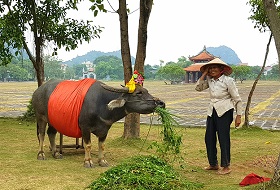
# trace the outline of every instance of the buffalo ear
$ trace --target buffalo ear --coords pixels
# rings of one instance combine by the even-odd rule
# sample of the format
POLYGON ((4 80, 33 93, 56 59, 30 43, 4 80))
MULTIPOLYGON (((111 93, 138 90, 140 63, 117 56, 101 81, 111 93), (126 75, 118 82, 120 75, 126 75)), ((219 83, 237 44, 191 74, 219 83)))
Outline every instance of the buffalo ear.
POLYGON ((101 86, 105 89, 113 92, 122 93, 128 93, 129 91, 129 89, 127 87, 117 88, 112 87, 105 84, 101 84, 101 86))
POLYGON ((108 105, 107 105, 109 110, 114 110, 112 109, 123 107, 126 102, 124 99, 115 99, 117 100, 113 100, 108 103, 108 105))

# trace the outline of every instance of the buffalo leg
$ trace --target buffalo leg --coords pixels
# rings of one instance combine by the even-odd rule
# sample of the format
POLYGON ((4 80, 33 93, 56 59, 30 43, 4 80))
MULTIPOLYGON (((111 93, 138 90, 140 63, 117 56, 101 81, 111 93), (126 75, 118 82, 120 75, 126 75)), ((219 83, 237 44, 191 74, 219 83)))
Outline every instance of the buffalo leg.
POLYGON ((101 167, 107 167, 109 165, 107 161, 106 161, 104 157, 104 152, 103 154, 104 150, 104 143, 106 139, 107 135, 101 138, 100 136, 98 139, 98 150, 99 148, 98 152, 99 150, 98 155, 98 162, 101 167))
POLYGON ((93 162, 91 158, 91 139, 90 137, 91 133, 89 132, 83 132, 84 146, 85 152, 84 167, 88 168, 92 168, 93 166, 93 162))
POLYGON ((60 154, 57 150, 56 146, 55 139, 57 132, 57 131, 54 127, 49 124, 47 125, 49 126, 47 132, 49 138, 51 151, 52 151, 52 156, 57 159, 61 159, 62 158, 62 154, 60 154))
POLYGON ((37 135, 39 143, 39 148, 37 156, 38 161, 39 160, 46 160, 45 155, 43 147, 45 135, 46 125, 47 124, 44 120, 40 119, 37 119, 37 135))

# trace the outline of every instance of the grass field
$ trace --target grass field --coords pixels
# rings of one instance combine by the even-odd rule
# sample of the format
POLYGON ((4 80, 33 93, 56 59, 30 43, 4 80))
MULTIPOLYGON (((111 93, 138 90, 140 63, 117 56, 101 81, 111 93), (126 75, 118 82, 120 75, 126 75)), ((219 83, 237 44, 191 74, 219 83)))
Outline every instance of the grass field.
MULTIPOLYGON (((61 160, 54 160, 48 150, 48 139, 45 140, 45 147, 47 160, 43 161, 39 161, 36 159, 38 148, 35 123, 25 122, 21 121, 16 118, 5 118, 0 118, 0 137, 1 141, 0 158, 0 187, 5 190, 20 189, 40 190, 43 189, 83 189, 87 186, 103 172, 108 169, 97 166, 97 139, 93 137, 93 152, 92 154, 96 167, 91 169, 83 168, 84 151, 80 149, 64 149, 64 158, 61 160)), ((182 156, 184 158, 183 167, 179 167, 179 163, 175 163, 175 167, 180 174, 191 181, 204 183, 205 189, 218 189, 222 190, 226 189, 251 189, 255 186, 243 187, 239 187, 239 183, 248 173, 255 173, 261 176, 268 177, 273 177, 273 171, 280 148, 280 132, 256 129, 243 130, 231 128, 232 152, 232 173, 225 176, 220 176, 213 172, 204 171, 203 167, 207 166, 206 154, 204 142, 204 135, 205 129, 202 127, 185 127, 177 129, 183 135, 182 156)), ((191 117, 201 121, 206 116, 197 111, 206 109, 208 93, 202 93, 198 94, 193 89, 193 84, 179 85, 166 85, 162 82, 154 81, 147 81, 144 86, 155 96, 159 97, 165 101, 168 108, 176 110, 185 110, 177 113, 182 117, 189 118, 191 117)), ((161 129, 159 125, 141 125, 141 139, 127 140, 122 140, 123 126, 121 123, 116 123, 110 130, 107 138, 105 150, 105 156, 111 167, 117 165, 128 157, 145 154, 153 154, 155 150, 147 150, 147 147, 154 141, 160 141, 161 137, 160 133, 161 129)), ((32 82, 26 83, 0 83, 0 115, 12 116, 16 116, 26 110, 26 106, 31 97, 32 92, 36 89, 37 84, 32 82)), ((275 108, 269 107, 273 102, 274 98, 279 96, 280 86, 278 81, 272 82, 260 81, 252 101, 252 110, 256 113, 266 110, 279 111, 275 108)), ((243 84, 237 83, 242 98, 246 103, 248 93, 253 81, 245 81, 243 84)), ((64 138, 64 144, 73 144, 76 140, 72 138, 64 138)), ((261 119, 278 119, 271 115, 263 115, 261 119)), ((108 82, 113 86, 118 86, 122 82, 108 82)))
MULTIPOLYGON (((47 189, 54 189, 58 190, 71 189, 83 189, 87 186, 103 172, 110 168, 102 168, 97 165, 97 139, 93 137, 93 150, 92 154, 94 161, 96 167, 91 169, 84 168, 83 163, 84 153, 82 149, 64 149, 64 158, 60 160, 55 160, 48 149, 48 138, 45 142, 45 148, 47 160, 41 161, 36 159, 38 147, 38 143, 36 135, 35 123, 23 122, 17 119, 0 118, 0 137, 1 141, 0 158, 0 183, 1 189, 7 190, 20 189, 40 190, 47 189)), ((274 168, 280 147, 280 133, 257 129, 244 130, 240 129, 231 129, 232 145, 232 166, 233 171, 231 174, 224 176, 217 175, 214 171, 204 171, 202 167, 207 166, 206 155, 204 144, 204 128, 179 128, 178 131, 183 134, 182 155, 184 162, 180 163, 184 167, 178 167, 179 163, 174 163, 176 169, 183 177, 191 181, 203 183, 206 189, 251 189, 253 187, 239 187, 239 183, 248 173, 255 173, 261 176, 268 177, 272 177, 274 168)), ((115 123, 109 132, 105 148, 105 156, 111 167, 132 156, 153 154, 155 150, 147 150, 147 147, 154 141, 160 141, 160 126, 153 126, 141 125, 141 139, 125 140, 121 138, 123 131, 123 125, 119 123, 115 123)), ((76 140, 72 138, 64 138, 65 144, 73 144, 76 140)))

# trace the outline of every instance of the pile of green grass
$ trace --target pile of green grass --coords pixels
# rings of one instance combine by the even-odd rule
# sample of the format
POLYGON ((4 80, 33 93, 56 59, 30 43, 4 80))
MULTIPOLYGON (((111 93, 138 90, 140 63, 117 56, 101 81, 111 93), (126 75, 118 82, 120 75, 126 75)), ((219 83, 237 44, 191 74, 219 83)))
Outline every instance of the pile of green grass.
POLYGON ((138 157, 133 157, 125 161, 117 166, 113 167, 102 174, 98 179, 91 183, 87 189, 96 190, 94 189, 103 190, 120 189, 131 190, 142 190, 151 189, 155 190, 170 189, 199 189, 203 187, 203 184, 199 183, 194 183, 181 178, 177 172, 173 168, 173 167, 163 160, 157 157, 153 156, 136 156, 138 157))
POLYGON ((156 151, 158 156, 141 156, 133 157, 119 165, 112 168, 108 170, 104 173, 95 181, 90 184, 89 189, 107 190, 114 189, 123 189, 128 190, 133 189, 142 190, 151 189, 155 190, 170 189, 199 189, 204 186, 200 183, 194 183, 181 178, 179 174, 174 170, 172 166, 168 164, 170 157, 178 156, 180 153, 180 148, 182 141, 182 136, 177 134, 175 127, 179 125, 174 119, 172 114, 168 110, 161 108, 156 108, 155 112, 160 116, 160 120, 162 124, 162 142, 154 142, 151 148, 156 147, 157 149, 156 151))

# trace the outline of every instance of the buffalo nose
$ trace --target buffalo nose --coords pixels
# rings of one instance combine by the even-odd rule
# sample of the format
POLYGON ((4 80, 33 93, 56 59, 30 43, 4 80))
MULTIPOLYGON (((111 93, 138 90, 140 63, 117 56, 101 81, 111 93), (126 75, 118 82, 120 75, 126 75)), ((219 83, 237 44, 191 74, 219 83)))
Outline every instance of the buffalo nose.
POLYGON ((156 105, 162 108, 165 108, 165 103, 162 101, 161 100, 157 100, 156 103, 156 105))

